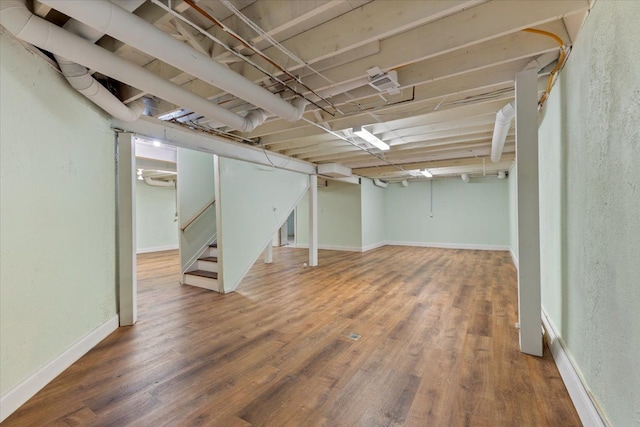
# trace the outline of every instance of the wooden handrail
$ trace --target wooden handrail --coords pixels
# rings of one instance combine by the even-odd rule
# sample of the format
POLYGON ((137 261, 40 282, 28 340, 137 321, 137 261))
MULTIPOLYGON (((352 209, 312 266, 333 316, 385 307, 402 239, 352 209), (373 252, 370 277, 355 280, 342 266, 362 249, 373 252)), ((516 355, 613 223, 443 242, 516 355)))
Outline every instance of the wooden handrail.
POLYGON ((210 207, 215 203, 215 198, 213 198, 190 219, 185 225, 181 227, 181 231, 184 232, 188 228, 210 207))

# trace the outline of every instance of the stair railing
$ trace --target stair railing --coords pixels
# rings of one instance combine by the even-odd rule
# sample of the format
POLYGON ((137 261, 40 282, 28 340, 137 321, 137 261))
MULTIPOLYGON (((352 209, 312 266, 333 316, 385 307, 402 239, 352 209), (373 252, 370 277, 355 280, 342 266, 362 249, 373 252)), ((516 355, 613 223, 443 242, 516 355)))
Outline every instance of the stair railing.
POLYGON ((190 219, 185 225, 181 227, 181 231, 184 232, 201 216, 212 206, 213 206, 215 202, 215 198, 212 198, 208 203, 195 214, 190 219))

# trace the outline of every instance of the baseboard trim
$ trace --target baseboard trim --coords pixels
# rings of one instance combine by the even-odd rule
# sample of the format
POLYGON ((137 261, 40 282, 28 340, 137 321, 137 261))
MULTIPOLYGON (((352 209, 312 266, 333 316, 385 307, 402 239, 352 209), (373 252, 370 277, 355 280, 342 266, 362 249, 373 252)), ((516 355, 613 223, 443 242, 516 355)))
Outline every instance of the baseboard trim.
MULTIPOLYGON (((334 250, 339 251, 360 252, 364 252, 363 247, 352 246, 330 245, 318 245, 318 250, 334 250)), ((310 247, 308 244, 297 244, 295 245, 290 245, 290 247, 301 248, 305 249, 310 247)))
POLYGON ((174 245, 171 245, 154 247, 144 248, 138 249, 136 253, 139 254, 149 253, 156 252, 172 250, 176 250, 179 249, 178 243, 174 245))
MULTIPOLYGON (((364 252, 385 246, 401 246, 424 247, 451 249, 474 250, 505 251, 509 251, 509 247, 500 245, 461 244, 437 243, 417 242, 395 241, 385 241, 362 247, 352 246, 330 245, 318 245, 318 249, 357 252, 364 252)), ((297 248, 309 248, 308 244, 298 243, 289 247, 297 248)))
POLYGON ((377 242, 379 243, 370 244, 372 245, 363 246, 361 252, 366 252, 370 250, 376 249, 380 247, 386 246, 387 243, 385 242, 377 242))
POLYGON ((398 241, 388 241, 384 244, 395 246, 405 246, 424 247, 437 248, 452 249, 475 250, 504 251, 508 251, 510 247, 503 245, 495 245, 473 244, 444 243, 419 242, 398 241))
POLYGON ((568 351, 562 339, 551 320, 543 308, 542 313, 542 320, 545 331, 545 339, 555 361, 557 367, 583 425, 586 427, 602 427, 610 425, 599 409, 595 400, 584 383, 578 369, 577 370, 568 351))
POLYGON ((110 319, 81 339, 65 351, 19 384, 8 391, 0 397, 0 423, 4 420, 66 369, 74 363, 119 327, 119 319, 117 314, 110 319))
POLYGON ((512 259, 513 262, 517 270, 518 268, 519 270, 519 265, 518 258, 516 257, 514 252, 512 248, 510 247, 509 246, 509 251, 511 255, 512 259))

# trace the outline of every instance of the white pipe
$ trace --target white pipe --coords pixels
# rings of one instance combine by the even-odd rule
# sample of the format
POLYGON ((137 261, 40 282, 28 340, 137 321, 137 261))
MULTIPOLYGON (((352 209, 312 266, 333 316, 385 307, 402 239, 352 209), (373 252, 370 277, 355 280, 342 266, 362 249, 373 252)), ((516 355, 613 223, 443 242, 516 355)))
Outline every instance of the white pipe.
POLYGON ((149 177, 142 177, 144 178, 144 182, 148 185, 158 187, 175 187, 175 181, 173 180, 167 181, 154 179, 149 177))
POLYGON ((491 159, 493 163, 500 161, 508 132, 512 121, 515 116, 515 107, 514 100, 500 109, 496 114, 496 119, 494 127, 494 131, 492 140, 491 159))
POLYGON ((245 132, 252 131, 264 115, 256 112, 248 118, 242 117, 203 98, 136 65, 131 63, 120 57, 32 14, 25 6, 25 0, 1 0, 0 5, 0 24, 18 38, 43 49, 111 77, 188 109, 238 130, 245 132))
MULTIPOLYGON (((112 116, 121 120, 129 122, 136 120, 144 111, 144 104, 138 102, 132 103, 130 107, 125 105, 94 78, 90 74, 89 70, 85 67, 68 60, 58 55, 54 55, 63 75, 72 87, 112 116)), ((101 38, 104 34, 74 19, 71 19, 62 27, 71 33, 79 36, 92 43, 94 43, 101 38)), ((145 0, 135 0, 133 1, 120 1, 122 7, 131 12, 138 8, 145 0)))
POLYGON ((388 183, 380 180, 378 179, 374 179, 373 181, 375 186, 381 187, 382 188, 386 188, 388 185, 388 183))
POLYGON ((63 75, 72 87, 112 116, 121 120, 129 122, 136 120, 144 111, 145 108, 142 102, 133 102, 130 107, 124 104, 101 84, 91 76, 87 68, 66 59, 58 55, 54 55, 63 75))
POLYGON ((233 71, 204 54, 178 40, 141 18, 123 9, 107 0, 79 1, 75 0, 42 0, 43 3, 152 56, 223 90, 249 102, 286 120, 294 122, 301 118, 306 102, 297 102, 293 105, 274 94, 233 71))

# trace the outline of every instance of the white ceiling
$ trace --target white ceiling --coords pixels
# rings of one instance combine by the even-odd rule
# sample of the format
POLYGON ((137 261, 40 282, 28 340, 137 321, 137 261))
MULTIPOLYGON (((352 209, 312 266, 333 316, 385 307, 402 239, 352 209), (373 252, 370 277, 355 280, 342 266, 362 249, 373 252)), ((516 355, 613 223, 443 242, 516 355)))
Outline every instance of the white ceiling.
MULTIPOLYGON (((226 128, 156 97, 152 97, 135 88, 123 85, 118 95, 127 103, 145 96, 150 99, 151 115, 165 119, 171 113, 193 126, 227 133, 258 143, 269 150, 314 163, 339 163, 351 168, 356 175, 387 180, 417 179, 409 172, 427 168, 435 177, 464 173, 492 174, 510 167, 514 157, 514 135, 509 134, 501 162, 494 164, 489 159, 495 112, 514 97, 514 75, 540 54, 560 51, 558 42, 544 35, 521 31, 527 28, 541 29, 559 36, 567 47, 575 38, 589 6, 589 0, 482 1, 478 0, 412 1, 389 0, 305 1, 281 0, 231 0, 233 6, 308 66, 302 66, 242 21, 220 0, 192 0, 207 14, 224 24, 302 82, 295 82, 235 39, 183 0, 171 0, 170 7, 188 21, 204 29, 308 96, 313 95, 305 86, 320 94, 343 84, 366 79, 368 68, 379 67, 383 72, 396 71, 401 90, 396 94, 381 93, 369 85, 360 86, 317 102, 307 106, 303 119, 293 123, 272 116, 253 131, 244 134, 226 128), (352 134, 351 128, 363 126, 390 145, 392 149, 383 152, 352 134)), ((173 15, 147 0, 135 14, 239 73, 286 98, 292 98, 295 94, 173 15)), ((222 106, 243 114, 254 106, 106 35, 97 44, 222 106)), ((58 24, 65 22, 58 12, 36 2, 35 12, 58 24)), ((540 94, 545 89, 552 64, 540 73, 540 94)))

